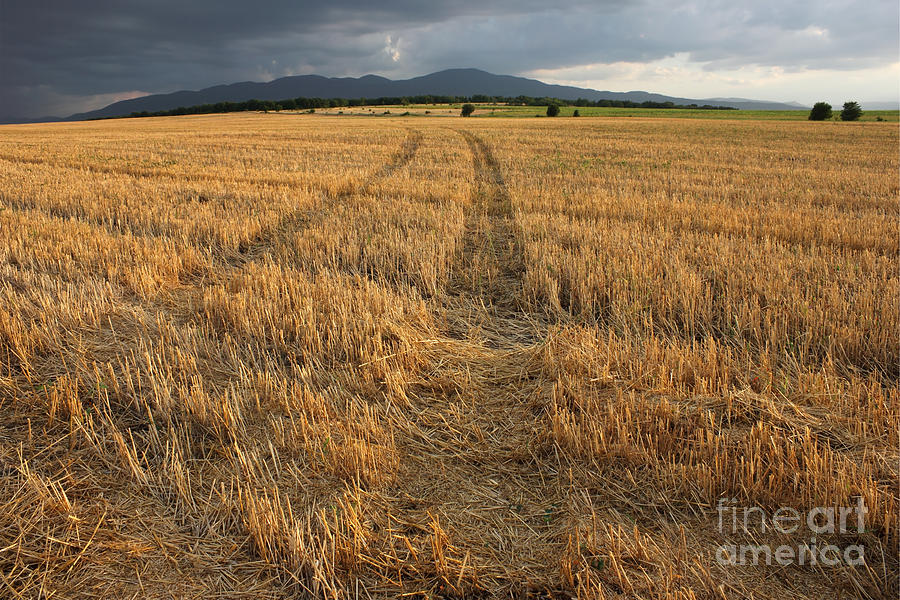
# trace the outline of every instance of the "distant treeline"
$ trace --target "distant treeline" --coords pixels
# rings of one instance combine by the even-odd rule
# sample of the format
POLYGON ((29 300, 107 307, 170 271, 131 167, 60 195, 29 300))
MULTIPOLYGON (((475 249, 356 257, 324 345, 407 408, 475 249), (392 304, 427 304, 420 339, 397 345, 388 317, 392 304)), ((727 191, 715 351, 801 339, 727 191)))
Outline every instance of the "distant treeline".
POLYGON ((694 104, 682 105, 671 102, 656 102, 652 101, 636 102, 624 100, 599 100, 593 101, 581 98, 576 100, 564 100, 556 98, 519 96, 515 97, 501 97, 482 95, 476 95, 467 97, 453 96, 421 95, 417 96, 365 98, 350 99, 338 98, 309 98, 301 97, 275 101, 253 99, 241 102, 222 102, 174 108, 169 110, 132 112, 127 117, 173 116, 182 115, 223 113, 249 111, 312 110, 322 108, 424 104, 453 104, 466 103, 489 104, 504 104, 514 106, 547 106, 553 104, 560 106, 672 109, 738 110, 732 107, 694 104))

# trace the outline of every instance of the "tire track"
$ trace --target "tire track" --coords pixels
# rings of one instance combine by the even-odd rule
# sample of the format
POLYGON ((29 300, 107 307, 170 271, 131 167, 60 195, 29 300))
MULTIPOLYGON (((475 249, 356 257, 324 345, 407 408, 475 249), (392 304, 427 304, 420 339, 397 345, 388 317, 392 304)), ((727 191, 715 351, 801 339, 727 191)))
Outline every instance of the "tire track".
POLYGON ((474 291, 479 292, 494 306, 509 309, 518 307, 516 299, 521 283, 521 263, 513 229, 513 212, 511 199, 498 162, 483 139, 468 131, 460 131, 470 148, 475 169, 476 185, 472 208, 467 218, 467 225, 463 245, 465 262, 478 263, 480 259, 484 259, 488 268, 497 272, 497 276, 483 286, 477 285, 474 291))
POLYGON ((346 185, 336 192, 323 194, 323 202, 315 209, 299 209, 286 214, 274 225, 258 236, 256 240, 240 248, 238 254, 226 256, 214 263, 213 268, 220 267, 222 271, 213 281, 207 282, 205 275, 194 277, 192 282, 180 288, 180 293, 176 294, 174 304, 189 306, 200 300, 205 289, 211 285, 225 284, 237 277, 240 271, 248 265, 262 260, 269 255, 281 244, 285 243, 293 236, 307 228, 317 216, 322 215, 342 201, 356 194, 363 194, 381 180, 388 177, 411 161, 420 146, 422 134, 417 130, 408 130, 407 138, 391 159, 363 181, 361 185, 352 183, 346 185))
POLYGON ((461 329, 471 328, 473 316, 480 331, 487 336, 487 342, 490 347, 512 348, 533 344, 541 328, 534 323, 534 318, 524 312, 521 301, 523 283, 524 261, 515 235, 513 203, 498 161, 483 138, 470 131, 453 130, 464 138, 472 155, 475 177, 472 205, 466 216, 466 224, 459 261, 462 269, 452 276, 448 289, 450 296, 448 311, 454 323, 450 335, 459 339, 461 329), (482 308, 480 315, 471 311, 473 305, 482 308), (459 315, 466 305, 470 308, 466 316, 459 315))
POLYGON ((316 216, 321 215, 341 201, 357 194, 365 194, 381 180, 390 177, 393 173, 407 165, 413 158, 417 152, 421 143, 422 135, 419 130, 408 130, 407 138, 392 158, 358 186, 351 184, 335 193, 325 195, 325 201, 318 209, 312 210, 306 209, 294 211, 285 215, 255 242, 239 249, 242 256, 235 257, 231 262, 231 266, 235 268, 260 259, 299 230, 308 226, 316 216))
POLYGON ((364 193, 379 179, 389 177, 397 170, 405 166, 410 162, 417 152, 421 144, 422 136, 420 130, 410 129, 406 139, 401 146, 400 150, 393 156, 392 160, 382 166, 378 173, 371 178, 361 191, 360 193, 364 193))
MULTIPOLYGON (((219 252, 211 255, 210 271, 220 267, 231 271, 260 260, 274 248, 295 232, 305 227, 318 215, 355 194, 364 194, 380 181, 388 177, 411 161, 420 147, 422 136, 419 130, 408 130, 407 137, 391 159, 373 172, 360 183, 351 182, 335 192, 322 190, 323 202, 316 208, 299 209, 286 213, 273 224, 257 234, 254 239, 240 244, 236 253, 219 252)), ((143 227, 135 229, 123 220, 69 212, 59 206, 41 206, 37 203, 21 199, 14 199, 6 204, 11 208, 21 211, 34 211, 60 221, 76 221, 102 230, 112 235, 184 243, 196 249, 205 250, 211 247, 209 242, 181 239, 176 232, 156 231, 143 227)), ((272 184, 272 180, 245 178, 236 181, 260 184, 272 184)), ((279 180, 277 185, 296 185, 296 181, 291 183, 279 180)), ((42 161, 23 159, 23 162, 41 163, 42 161)), ((43 161, 44 165, 55 166, 51 163, 43 161)), ((97 172, 111 172, 106 169, 97 172)), ((196 276, 195 281, 204 277, 196 276)), ((151 173, 145 177, 155 177, 151 173)), ((162 178, 169 174, 160 174, 162 178)))
POLYGON ((459 130, 458 132, 466 141, 472 154, 477 180, 479 186, 478 197, 484 209, 490 214, 497 216, 512 217, 512 209, 510 197, 498 162, 486 142, 480 137, 469 131, 459 130))
MULTIPOLYGON (((435 486, 433 493, 418 477, 401 483, 398 497, 411 499, 445 520, 481 575, 493 581, 495 587, 515 588, 519 583, 498 565, 516 564, 513 539, 537 548, 552 545, 563 551, 563 535, 547 525, 547 516, 568 503, 564 474, 551 470, 535 470, 534 463, 542 443, 535 433, 541 430, 539 405, 533 401, 544 393, 537 371, 540 367, 541 341, 548 327, 520 306, 525 262, 515 235, 513 203, 499 164, 486 141, 471 131, 454 130, 468 143, 475 174, 457 265, 435 311, 445 314, 448 327, 439 365, 409 388, 408 426, 396 439, 410 473, 440 473, 442 478, 465 483, 453 487, 435 486), (495 527, 497 544, 485 544, 484 527, 495 527), (481 516, 486 512, 503 521, 502 526, 481 516), (457 520, 459 514, 469 514, 471 519, 457 520)), ((412 511, 402 503, 391 512, 405 515, 412 511)), ((427 525, 425 518, 414 513, 405 518, 427 525)), ((543 592, 544 582, 535 582, 535 591, 543 592)))

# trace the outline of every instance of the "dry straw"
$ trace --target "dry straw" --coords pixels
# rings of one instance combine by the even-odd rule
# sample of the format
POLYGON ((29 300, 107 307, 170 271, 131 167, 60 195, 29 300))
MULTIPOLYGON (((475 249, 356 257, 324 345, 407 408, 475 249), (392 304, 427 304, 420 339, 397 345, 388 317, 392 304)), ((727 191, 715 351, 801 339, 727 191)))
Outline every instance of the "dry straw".
MULTIPOLYGON (((481 597, 678 598, 882 597, 897 593, 898 416, 897 130, 888 124, 824 128, 807 123, 586 119, 569 122, 418 119, 411 121, 250 114, 3 127, 0 142, 0 596, 15 598, 201 597, 447 598, 481 597), (869 509, 865 531, 851 541, 867 546, 865 567, 727 568, 716 564, 718 499, 764 508, 848 505, 861 495, 869 509)), ((754 543, 799 543, 803 536, 753 532, 754 543)))

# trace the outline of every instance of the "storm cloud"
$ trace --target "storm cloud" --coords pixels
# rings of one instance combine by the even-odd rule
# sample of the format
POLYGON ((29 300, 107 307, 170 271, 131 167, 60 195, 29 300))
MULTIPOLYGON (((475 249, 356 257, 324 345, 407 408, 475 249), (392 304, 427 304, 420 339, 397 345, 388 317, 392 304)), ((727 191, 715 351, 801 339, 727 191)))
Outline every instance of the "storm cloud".
POLYGON ((880 98, 896 100, 900 10, 895 0, 860 2, 762 0, 744 5, 714 0, 674 4, 660 0, 571 2, 552 8, 545 2, 513 0, 494 2, 469 0, 429 3, 387 0, 376 3, 336 0, 328 2, 203 0, 183 1, 46 0, 37 2, 0 1, 0 117, 34 117, 52 114, 65 115, 130 97, 248 80, 263 81, 287 75, 315 73, 331 76, 359 76, 370 72, 399 79, 453 67, 476 67, 497 73, 538 76, 547 81, 599 86, 608 81, 664 93, 674 91, 678 77, 689 77, 706 86, 691 98, 739 92, 742 73, 752 96, 753 78, 770 77, 776 87, 756 87, 771 94, 803 92, 818 72, 823 81, 857 78, 870 98, 882 89, 886 73, 895 77, 880 98), (678 61, 672 72, 654 67, 678 61))

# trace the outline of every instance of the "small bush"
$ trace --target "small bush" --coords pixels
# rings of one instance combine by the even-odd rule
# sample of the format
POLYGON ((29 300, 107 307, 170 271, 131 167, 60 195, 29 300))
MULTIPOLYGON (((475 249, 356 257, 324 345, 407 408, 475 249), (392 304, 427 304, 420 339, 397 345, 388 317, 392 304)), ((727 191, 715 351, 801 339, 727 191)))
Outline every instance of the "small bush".
POLYGON ((832 106, 825 102, 817 102, 813 107, 810 112, 808 119, 814 121, 821 121, 829 119, 832 117, 832 106))
POLYGON ((843 108, 840 114, 841 121, 858 121, 862 114, 861 106, 856 101, 848 101, 843 104, 843 108))
POLYGON ((555 117, 559 115, 560 110, 558 105, 554 104, 550 104, 547 109, 546 115, 549 117, 555 117))
POLYGON ((575 117, 580 117, 580 111, 577 109, 575 109, 572 116, 575 117))
POLYGON ((475 110, 475 105, 468 103, 462 105, 461 110, 461 116, 465 117, 469 117, 473 114, 475 110))

